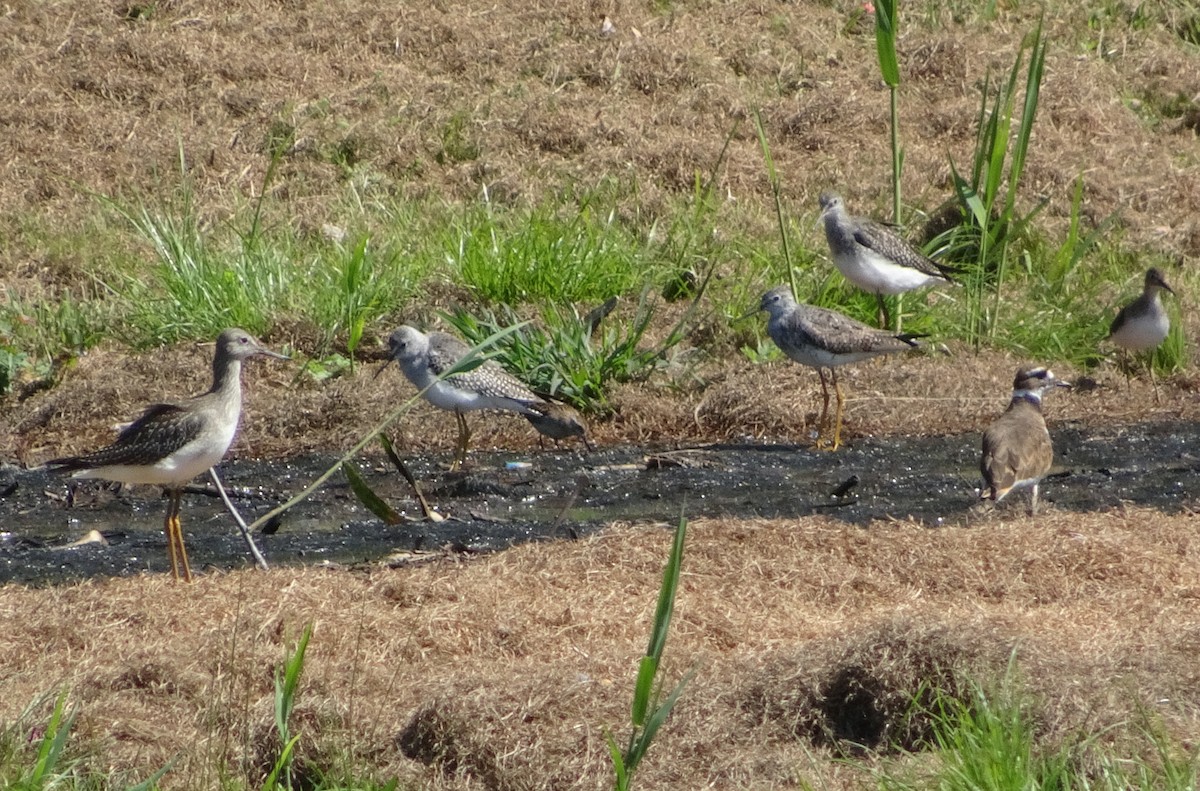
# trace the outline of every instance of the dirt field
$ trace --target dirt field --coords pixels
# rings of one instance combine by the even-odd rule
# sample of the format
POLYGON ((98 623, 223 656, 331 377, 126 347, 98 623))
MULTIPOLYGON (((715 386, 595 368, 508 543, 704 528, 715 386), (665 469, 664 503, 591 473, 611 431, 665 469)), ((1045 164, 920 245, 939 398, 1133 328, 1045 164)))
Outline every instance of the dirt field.
MULTIPOLYGON (((262 184, 270 140, 292 140, 273 188, 299 229, 320 228, 345 194, 343 161, 367 162, 395 195, 530 201, 563 184, 635 177, 651 215, 713 164, 735 119, 743 120, 720 184, 730 199, 761 207, 762 226, 774 224, 764 165, 747 115, 761 107, 790 209, 811 212, 818 191, 834 184, 864 213, 887 206, 887 107, 869 31, 848 23, 858 3, 415 3, 387 9, 351 2, 169 0, 158 3, 17 2, 0 13, 0 237, 1 293, 42 300, 85 288, 93 259, 85 241, 97 194, 151 193, 176 183, 181 153, 207 219, 218 223, 262 184), (47 244, 47 227, 77 228, 80 245, 47 244), (476 157, 457 159, 449 144, 477 146, 476 157)), ((196 789, 261 780, 272 751, 272 671, 307 622, 316 624, 297 712, 302 765, 446 789, 604 788, 610 785, 605 729, 624 736, 634 673, 646 641, 670 534, 663 525, 615 524, 594 539, 523 547, 484 559, 441 556, 410 566, 210 574, 188 587, 158 575, 46 589, 0 588, 0 722, 11 722, 32 700, 65 687, 80 710, 75 744, 96 772, 135 781, 179 756, 163 787, 196 789)), ((867 771, 834 760, 839 737, 875 747, 914 742, 900 715, 925 680, 961 690, 965 678, 995 679, 1015 656, 1045 745, 1084 731, 1121 744, 1139 718, 1158 717, 1186 749, 1200 740, 1200 546, 1193 512, 1168 515, 1133 504, 1101 513, 1000 511, 988 524, 933 530, 902 522, 855 528, 824 517, 788 522, 695 522, 690 536, 666 676, 697 673, 638 776, 642 789, 869 786, 867 771)), ((1070 4, 1046 17, 1052 43, 1025 194, 1054 198, 1040 221, 1061 232, 1075 177, 1085 173, 1087 221, 1115 213, 1127 243, 1174 257, 1185 282, 1200 248, 1200 67, 1172 28, 1187 11, 1163 2, 1144 28, 1119 4, 1070 4), (1177 117, 1150 117, 1172 101, 1186 107, 1177 117)), ((948 192, 947 152, 963 162, 971 147, 982 74, 1006 70, 1037 9, 1004 4, 996 21, 908 25, 901 43, 906 202, 935 206, 948 192)), ((804 438, 816 404, 816 374, 786 362, 755 368, 734 353, 703 365, 692 388, 624 385, 613 418, 592 427, 600 444, 804 438)), ((185 346, 135 358, 107 343, 80 359, 56 389, 6 401, 0 414, 0 461, 30 465, 94 445, 148 399, 196 393, 207 385, 209 351, 185 346)), ((992 351, 976 356, 950 342, 949 353, 860 366, 846 373, 851 437, 979 431, 1003 407, 1018 358, 992 351)), ((251 365, 246 417, 234 454, 265 456, 345 448, 410 390, 392 371, 385 387, 367 385, 372 369, 318 385, 284 365, 251 365)), ((1150 418, 1200 419, 1195 367, 1165 383, 1161 405, 1142 381, 1127 392, 1120 374, 1108 366, 1089 374, 1099 385, 1054 398, 1048 417, 1102 425, 1150 418)), ((453 419, 422 406, 398 428, 407 449, 445 452, 453 441, 453 419)), ((477 425, 476 446, 527 448, 537 439, 520 420, 477 425)), ((1190 337, 1197 326, 1191 293, 1180 294, 1190 337)), ((28 723, 32 740, 49 714, 43 704, 28 723)), ((282 328, 271 343, 297 342, 282 328)))

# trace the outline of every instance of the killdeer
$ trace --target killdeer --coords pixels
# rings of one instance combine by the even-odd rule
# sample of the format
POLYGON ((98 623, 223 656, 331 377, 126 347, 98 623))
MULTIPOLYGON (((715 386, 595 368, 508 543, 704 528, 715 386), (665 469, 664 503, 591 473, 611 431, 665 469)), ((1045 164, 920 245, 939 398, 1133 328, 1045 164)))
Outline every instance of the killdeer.
MULTIPOLYGON (((1112 322, 1107 338, 1122 350, 1122 355, 1152 350, 1164 341, 1171 330, 1169 317, 1161 302, 1160 293, 1164 290, 1174 294, 1160 270, 1152 268, 1145 273, 1143 293, 1136 299, 1123 307, 1112 322)), ((1147 369, 1154 387, 1156 402, 1160 398, 1153 371, 1153 359, 1147 361, 1147 369)), ((1129 367, 1127 359, 1124 366, 1128 385, 1129 381, 1129 367)))
POLYGON ((167 537, 169 560, 173 577, 191 582, 191 577, 180 520, 182 490, 190 480, 218 464, 229 447, 237 431, 242 404, 240 376, 242 361, 257 354, 282 359, 287 358, 264 347, 252 336, 240 329, 227 329, 218 336, 213 364, 213 384, 206 393, 178 403, 163 403, 150 406, 138 419, 123 430, 111 445, 88 454, 51 460, 47 464, 78 478, 99 478, 126 483, 160 485, 166 490, 169 500, 164 529, 167 537))
POLYGON ((1014 488, 1030 487, 1030 515, 1036 515, 1039 482, 1049 470, 1053 459, 1053 449, 1041 408, 1043 395, 1056 387, 1071 387, 1069 383, 1058 380, 1051 371, 1043 367, 1023 367, 1016 372, 1011 400, 1005 412, 991 424, 983 434, 980 469, 987 487, 981 492, 981 499, 1001 500, 1014 488))
POLYGON ((842 197, 827 190, 820 195, 819 202, 826 237, 834 265, 846 279, 861 289, 877 296, 882 324, 887 327, 887 313, 883 295, 895 295, 929 285, 953 283, 950 275, 959 272, 957 268, 933 261, 900 235, 891 227, 863 217, 852 216, 847 212, 842 197))
POLYGON ((840 436, 844 407, 844 400, 836 372, 836 367, 889 353, 908 350, 919 346, 915 339, 922 336, 911 334, 897 334, 875 329, 833 310, 797 303, 788 286, 782 285, 765 292, 758 309, 770 313, 767 330, 774 343, 792 360, 818 370, 822 386, 823 408, 819 422, 817 447, 835 450, 840 446, 840 436), (836 396, 836 414, 832 444, 824 442, 823 434, 828 422, 829 396, 825 373, 826 367, 830 370, 836 396))
POLYGON ((534 409, 546 403, 523 383, 491 359, 468 371, 445 375, 469 353, 470 349, 464 342, 444 332, 423 333, 409 325, 402 325, 389 336, 389 361, 397 362, 408 380, 420 391, 428 402, 441 409, 453 412, 460 429, 452 469, 456 469, 464 462, 471 433, 464 415, 468 411, 491 409, 515 412, 525 416, 542 414, 534 409))

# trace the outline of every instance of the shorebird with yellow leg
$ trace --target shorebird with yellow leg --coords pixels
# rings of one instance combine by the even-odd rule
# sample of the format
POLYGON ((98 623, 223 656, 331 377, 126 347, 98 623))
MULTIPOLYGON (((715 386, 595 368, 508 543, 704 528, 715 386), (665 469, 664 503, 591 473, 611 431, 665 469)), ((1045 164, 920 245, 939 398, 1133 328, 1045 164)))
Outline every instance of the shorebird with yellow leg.
POLYGON ((483 409, 494 409, 541 417, 537 409, 547 404, 523 383, 493 360, 487 360, 467 371, 449 374, 470 351, 466 343, 449 334, 435 331, 427 334, 407 325, 402 325, 389 336, 389 362, 396 361, 406 377, 428 402, 441 409, 453 412, 460 430, 451 469, 456 469, 464 462, 471 433, 463 413, 483 409))
POLYGON ((817 448, 836 450, 841 444, 840 434, 844 410, 844 398, 837 376, 837 367, 891 353, 910 350, 919 346, 915 339, 922 336, 911 334, 897 334, 873 328, 835 311, 797 302, 788 286, 780 285, 763 294, 758 310, 768 312, 770 316, 767 327, 768 334, 779 348, 792 360, 818 370, 822 387, 823 407, 818 427, 817 448), (829 398, 825 369, 829 369, 836 397, 836 411, 832 440, 825 437, 828 422, 829 398))
POLYGON ((924 286, 954 284, 951 275, 959 272, 958 268, 932 260, 890 226, 867 218, 849 215, 842 198, 833 192, 826 191, 819 196, 820 216, 834 265, 847 280, 859 288, 877 296, 881 326, 886 327, 890 325, 883 296, 896 295, 924 286))
POLYGON ((257 355, 288 359, 266 348, 247 332, 239 329, 226 329, 217 339, 213 365, 213 384, 206 393, 178 403, 160 403, 148 407, 140 417, 121 432, 112 444, 88 454, 51 460, 46 464, 79 478, 99 478, 131 484, 149 484, 162 486, 170 497, 164 527, 167 538, 169 560, 173 577, 191 582, 192 577, 185 547, 180 518, 182 489, 195 477, 218 464, 231 444, 239 424, 242 402, 240 374, 242 361, 257 355))

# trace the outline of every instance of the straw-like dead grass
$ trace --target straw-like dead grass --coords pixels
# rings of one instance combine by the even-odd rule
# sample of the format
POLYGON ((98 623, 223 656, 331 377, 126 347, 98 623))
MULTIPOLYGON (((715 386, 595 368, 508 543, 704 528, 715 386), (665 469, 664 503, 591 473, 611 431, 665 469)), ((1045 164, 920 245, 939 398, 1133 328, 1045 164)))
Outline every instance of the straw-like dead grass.
MULTIPOLYGON (((2 56, 13 76, 0 90, 6 133, 0 141, 0 214, 9 230, 27 229, 30 216, 82 219, 94 211, 91 194, 155 193, 170 185, 181 158, 205 218, 221 221, 262 186, 273 141, 290 140, 271 188, 289 203, 284 221, 319 229, 343 199, 348 166, 369 174, 383 194, 475 197, 485 188, 499 200, 538 200, 554 186, 635 177, 642 210, 652 217, 672 194, 692 191, 696 172, 711 168, 731 127, 761 108, 789 207, 812 209, 819 190, 837 185, 855 207, 883 209, 888 194, 887 102, 879 79, 870 30, 848 31, 844 4, 794 3, 750 8, 731 2, 663 11, 647 6, 462 1, 450 9, 414 4, 380 16, 349 2, 274 4, 185 0, 177 2, 86 6, 57 2, 16 6, 4 18, 9 35, 2 56)), ((1029 206, 1050 195, 1047 219, 1058 231, 1065 227, 1073 180, 1085 172, 1087 216, 1095 222, 1117 211, 1132 243, 1186 256, 1197 253, 1196 135, 1185 119, 1151 124, 1135 110, 1200 94, 1200 83, 1185 47, 1160 23, 1134 31, 1118 19, 1090 24, 1091 7, 1063 4, 1046 11, 1050 49, 1036 135, 1025 175, 1029 206), (1095 51, 1080 30, 1101 28, 1095 51)), ((986 25, 919 25, 919 9, 901 26, 902 118, 906 156, 904 195, 915 205, 934 206, 950 194, 947 153, 962 165, 969 159, 978 100, 976 81, 1008 70, 1021 36, 1037 22, 1033 9, 1011 8, 986 25)), ((22 250, 0 257, 8 287, 34 295, 39 284, 76 289, 90 253, 69 248, 22 250)), ((744 122, 724 164, 721 190, 737 200, 769 205, 769 187, 756 138, 744 122)))
MULTIPOLYGON (((719 178, 722 195, 763 209, 756 220, 771 229, 770 186, 748 114, 761 107, 790 215, 812 211, 819 190, 836 185, 860 213, 878 213, 887 202, 886 106, 870 36, 847 31, 839 4, 726 2, 674 8, 487 2, 405 4, 384 15, 363 4, 184 0, 149 4, 20 3, 7 10, 0 58, 11 68, 0 89, 0 227, 16 242, 0 251, 5 291, 35 301, 80 288, 95 268, 90 245, 43 244, 46 228, 88 227, 94 194, 170 194, 181 153, 203 222, 223 222, 262 187, 270 139, 295 134, 272 185, 298 230, 322 227, 344 198, 349 156, 389 195, 537 201, 557 185, 631 178, 639 185, 638 222, 650 223, 713 164, 733 123, 741 121, 719 178), (448 150, 447 130, 459 123, 464 150, 448 150), (600 35, 605 13, 617 29, 600 35)), ((443 789, 607 787, 606 728, 621 736, 669 537, 660 527, 617 525, 585 542, 526 546, 478 560, 363 572, 311 569, 217 575, 185 587, 153 575, 49 589, 0 588, 0 719, 9 720, 39 694, 65 687, 82 710, 76 733, 96 769, 143 777, 180 754, 166 787, 211 788, 224 776, 260 778, 278 750, 271 724, 272 672, 306 622, 317 624, 297 710, 298 771, 373 772, 443 789)), ((858 529, 818 517, 791 522, 698 522, 692 529, 666 671, 670 679, 697 668, 681 704, 642 768, 644 788, 774 788, 821 776, 829 789, 855 786, 855 768, 827 760, 850 739, 868 745, 915 744, 925 732, 906 705, 930 680, 950 690, 1002 673, 1012 654, 1036 698, 1042 737, 1101 729, 1150 709, 1190 741, 1198 731, 1200 622, 1195 517, 1133 508, 1097 514, 1052 513, 1035 522, 1004 512, 976 527, 930 530, 899 522, 858 529)), ((1156 98, 1200 94, 1200 73, 1159 25, 1142 32, 1109 33, 1101 52, 1051 48, 1023 200, 1051 199, 1041 221, 1059 233, 1076 175, 1085 173, 1085 226, 1117 212, 1128 242, 1183 258, 1200 250, 1195 126, 1147 122, 1133 109, 1156 98)), ((1032 9, 1005 9, 989 27, 903 28, 905 200, 931 208, 949 193, 947 152, 966 162, 978 103, 974 80, 1007 70, 1032 9)), ((816 374, 785 361, 753 368, 736 356, 697 371, 708 387, 620 386, 613 418, 593 427, 598 442, 692 442, 749 437, 801 441, 819 405, 816 374)), ((175 399, 207 387, 210 351, 181 346, 134 358, 106 344, 84 356, 57 388, 8 405, 0 419, 0 457, 30 464, 97 445, 150 399, 175 399)), ((976 431, 1004 407, 1017 358, 956 352, 846 368, 849 436, 976 431)), ((249 367, 245 423, 234 452, 266 456, 344 449, 413 390, 394 373, 368 384, 369 370, 318 385, 281 364, 249 367)), ((1054 396, 1048 419, 1100 425, 1149 417, 1198 418, 1194 371, 1172 383, 1160 409, 1140 381, 1128 395, 1119 373, 1101 370, 1102 388, 1054 396)), ((454 419, 423 405, 396 425, 399 444, 420 451, 449 449, 454 419)), ((476 446, 530 447, 536 437, 521 419, 473 419, 476 446)), ((1048 17, 1050 40, 1075 40, 1088 9, 1065 6, 1048 17)))
MULTIPOLYGON (((163 574, 38 590, 10 586, 0 590, 0 612, 8 626, 0 656, 5 675, 0 715, 9 719, 40 693, 65 686, 81 709, 77 735, 110 765, 144 774, 182 753, 167 787, 202 787, 220 771, 257 777, 271 759, 271 673, 307 621, 316 625, 297 707, 301 764, 408 778, 435 788, 601 788, 609 784, 605 731, 624 734, 634 671, 648 634, 670 532, 658 526, 616 526, 585 541, 524 546, 480 560, 358 572, 307 569, 209 576, 190 586, 171 584, 163 574)), ((930 684, 963 695, 966 682, 999 678, 1014 655, 1021 680, 1034 694, 1039 733, 1050 742, 1081 729, 1094 733, 1151 709, 1177 733, 1194 735, 1200 723, 1200 674, 1193 659, 1200 642, 1200 546, 1192 516, 1131 509, 1091 515, 1052 513, 1037 521, 997 518, 983 527, 930 530, 902 522, 858 529, 822 517, 786 522, 703 521, 692 524, 665 671, 668 679, 696 670, 682 702, 642 768, 644 787, 780 787, 800 776, 852 788, 854 773, 827 761, 850 741, 870 747, 919 744, 929 723, 909 716, 911 702, 930 684)))

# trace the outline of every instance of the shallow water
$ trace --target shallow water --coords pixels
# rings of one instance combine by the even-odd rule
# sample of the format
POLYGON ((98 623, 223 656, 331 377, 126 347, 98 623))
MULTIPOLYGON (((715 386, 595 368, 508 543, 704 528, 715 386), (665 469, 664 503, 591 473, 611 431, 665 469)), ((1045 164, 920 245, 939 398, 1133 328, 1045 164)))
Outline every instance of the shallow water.
MULTIPOLYGON (((307 501, 294 507, 256 540, 271 564, 356 563, 449 546, 460 551, 493 551, 522 541, 578 537, 615 520, 675 522, 680 515, 778 518, 822 514, 864 527, 879 518, 912 519, 931 528, 968 522, 977 508, 979 435, 857 440, 833 454, 794 445, 746 443, 672 449, 610 448, 596 452, 474 453, 466 474, 450 474, 438 468, 444 457, 407 460, 432 505, 447 518, 441 522, 425 522, 405 480, 384 462, 362 470, 373 488, 413 522, 387 526, 359 504, 339 474, 307 501), (830 494, 854 475, 858 482, 843 497, 830 494)), ((162 523, 166 503, 152 487, 135 487, 122 494, 104 482, 70 481, 46 472, 0 469, 0 582, 51 583, 86 577, 122 575, 168 569, 162 523), (108 541, 67 547, 95 529, 108 541)), ((1042 485, 1042 500, 1064 510, 1095 511, 1130 502, 1172 512, 1194 506, 1200 497, 1200 423, 1157 423, 1100 428, 1059 424, 1052 429, 1056 450, 1056 467, 1042 485)), ((336 457, 304 457, 286 462, 229 462, 219 469, 246 522, 274 508, 325 470, 336 457)), ((251 562, 239 533, 217 497, 191 493, 184 498, 183 523, 193 570, 242 567, 251 562)), ((1001 506, 1023 515, 1027 503, 1023 492, 1001 506)))

